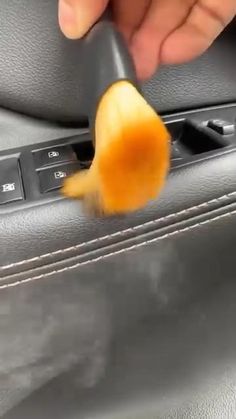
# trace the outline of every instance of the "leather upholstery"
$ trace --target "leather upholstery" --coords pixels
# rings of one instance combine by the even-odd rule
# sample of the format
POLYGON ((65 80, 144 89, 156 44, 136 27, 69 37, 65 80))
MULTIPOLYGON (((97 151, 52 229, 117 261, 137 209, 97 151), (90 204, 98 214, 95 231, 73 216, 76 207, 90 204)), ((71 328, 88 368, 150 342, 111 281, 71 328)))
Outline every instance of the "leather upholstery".
MULTIPOLYGON (((1 395, 2 406, 18 401, 22 394, 30 396, 5 415, 4 419, 44 418, 73 419, 77 418, 142 419, 151 418, 172 419, 181 418, 233 419, 236 413, 235 392, 235 314, 235 276, 229 267, 234 256, 226 253, 221 238, 225 232, 231 244, 235 244, 235 225, 231 219, 229 229, 217 222, 199 232, 191 250, 198 252, 198 246, 213 245, 209 238, 213 233, 214 244, 209 262, 211 266, 203 276, 204 268, 199 271, 205 286, 184 307, 173 305, 171 289, 166 282, 166 275, 173 269, 179 285, 184 270, 185 262, 180 265, 181 257, 189 256, 189 235, 179 235, 174 241, 149 248, 156 255, 161 253, 172 258, 171 267, 153 276, 151 265, 149 273, 140 266, 144 252, 130 254, 133 273, 129 278, 116 274, 111 285, 107 272, 107 263, 94 267, 93 271, 87 267, 65 277, 54 278, 11 290, 11 300, 15 308, 10 325, 17 338, 17 347, 7 348, 10 357, 15 348, 15 362, 10 366, 15 370, 11 384, 12 391, 1 395), (221 255, 222 270, 216 270, 217 274, 209 286, 209 272, 213 273, 214 265, 213 254, 221 255), (19 369, 23 358, 32 362, 19 369), (174 260, 170 249, 174 247, 176 256, 174 260), (43 318, 42 309, 47 310, 47 314, 43 318), (19 325, 22 331, 20 339, 18 329, 19 325), (30 320, 29 311, 34 314, 30 320), (22 330, 22 320, 26 327, 22 330), (35 381, 39 388, 35 390, 35 381)), ((196 256, 193 264, 185 267, 195 283, 199 280, 198 270, 203 258, 196 256)), ((125 262, 122 255, 122 259, 110 260, 109 268, 116 269, 125 262)), ((0 304, 6 309, 9 290, 4 290, 0 304)), ((151 264, 154 258, 146 260, 151 264)), ((125 263, 127 269, 127 257, 125 263)))
MULTIPOLYGON (((132 216, 98 220, 85 218, 78 203, 62 200, 5 214, 2 209, 0 218, 0 417, 7 419, 38 419, 56 416, 60 419, 95 418, 144 418, 173 419, 185 418, 234 419, 236 415, 235 390, 236 369, 235 307, 236 189, 236 151, 224 156, 173 171, 160 200, 151 204, 147 209, 132 216)), ((47 118, 81 121, 85 119, 80 102, 80 88, 76 79, 76 64, 71 55, 75 46, 65 41, 55 29, 55 0, 32 1, 1 0, 0 69, 0 102, 5 107, 47 118)), ((234 38, 228 31, 203 58, 181 69, 165 69, 145 87, 148 97, 163 110, 192 107, 210 103, 234 101, 236 97, 234 38)), ((1 149, 57 138, 78 130, 0 110, 1 149)))

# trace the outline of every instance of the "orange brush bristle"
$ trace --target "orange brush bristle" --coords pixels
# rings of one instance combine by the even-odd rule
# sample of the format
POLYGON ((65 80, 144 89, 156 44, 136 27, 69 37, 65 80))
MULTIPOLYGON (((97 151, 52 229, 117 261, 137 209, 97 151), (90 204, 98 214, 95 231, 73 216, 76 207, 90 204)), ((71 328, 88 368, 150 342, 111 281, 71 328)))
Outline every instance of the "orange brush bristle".
POLYGON ((102 97, 98 106, 95 124, 95 156, 91 168, 87 171, 80 172, 67 179, 62 190, 65 196, 73 198, 83 198, 91 209, 107 214, 124 213, 136 210, 143 207, 151 200, 157 197, 163 186, 169 169, 170 153, 170 136, 161 119, 140 94, 132 84, 126 81, 119 81, 111 86, 102 97))

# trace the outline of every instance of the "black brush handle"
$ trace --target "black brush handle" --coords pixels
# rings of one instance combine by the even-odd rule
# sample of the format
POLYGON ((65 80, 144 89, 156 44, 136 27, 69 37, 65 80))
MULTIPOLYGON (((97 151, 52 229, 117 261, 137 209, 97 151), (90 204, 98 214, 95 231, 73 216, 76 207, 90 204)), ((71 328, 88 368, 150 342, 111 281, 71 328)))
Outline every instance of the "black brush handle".
POLYGON ((107 14, 101 20, 97 22, 83 40, 83 61, 84 75, 83 80, 89 84, 87 90, 89 93, 86 99, 86 109, 88 113, 91 131, 94 138, 94 133, 95 119, 97 107, 101 98, 109 87, 116 82, 120 80, 127 80, 139 88, 135 70, 134 64, 125 41, 121 33, 117 30, 107 14))

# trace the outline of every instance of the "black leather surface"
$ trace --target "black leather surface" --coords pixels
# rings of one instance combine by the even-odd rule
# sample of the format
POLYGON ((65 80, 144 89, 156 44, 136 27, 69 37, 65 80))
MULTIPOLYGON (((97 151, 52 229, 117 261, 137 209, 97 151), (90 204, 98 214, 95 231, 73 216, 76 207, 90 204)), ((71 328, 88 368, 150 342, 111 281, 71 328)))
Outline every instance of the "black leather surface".
MULTIPOLYGON (((235 388, 235 335, 234 331, 235 315, 235 284, 231 282, 224 285, 216 286, 214 290, 205 290, 205 294, 201 296, 201 303, 194 301, 184 313, 178 310, 168 315, 159 316, 152 322, 147 318, 126 332, 120 341, 114 345, 107 368, 100 385, 85 389, 85 372, 79 364, 68 368, 68 372, 52 380, 3 417, 7 419, 40 418, 49 418, 55 415, 60 419, 93 418, 119 419, 123 418, 136 419, 156 418, 171 419, 188 418, 225 419, 234 418, 236 413, 235 388)), ((88 360, 86 371, 93 369, 92 362, 88 360)))
MULTIPOLYGON (((79 47, 76 42, 69 41, 63 38, 59 31, 57 21, 57 0, 10 0, 0 0, 0 28, 0 105, 26 113, 49 119, 68 120, 80 122, 86 118, 83 103, 88 93, 85 80, 80 77, 80 57, 77 52, 79 47)), ((164 68, 150 82, 145 85, 145 92, 150 101, 161 111, 166 111, 199 106, 221 102, 229 102, 236 99, 235 74, 236 59, 234 54, 235 38, 235 33, 233 29, 217 42, 206 55, 195 62, 182 67, 164 68)))
POLYGON ((179 222, 174 226, 173 235, 164 236, 157 232, 153 240, 147 243, 149 235, 144 233, 131 249, 120 252, 71 270, 71 261, 66 262, 67 267, 60 273, 54 273, 58 266, 54 264, 47 267, 48 272, 54 272, 49 276, 45 275, 0 289, 1 325, 1 336, 7 337, 1 343, 1 369, 0 380, 2 417, 6 419, 41 418, 56 416, 60 418, 155 418, 235 418, 235 412, 235 280, 236 203, 216 212, 210 211, 203 216, 200 223, 199 217, 192 219, 187 228, 185 222, 179 222), (3 412, 23 398, 24 402, 3 416, 3 412), (9 392, 4 391, 4 384, 10 388, 9 392))
POLYGON ((52 140, 62 138, 79 133, 83 133, 83 129, 79 128, 63 127, 59 124, 54 123, 39 119, 35 119, 16 113, 0 108, 0 124, 1 130, 0 147, 0 151, 13 149, 14 148, 32 144, 41 143, 52 140))

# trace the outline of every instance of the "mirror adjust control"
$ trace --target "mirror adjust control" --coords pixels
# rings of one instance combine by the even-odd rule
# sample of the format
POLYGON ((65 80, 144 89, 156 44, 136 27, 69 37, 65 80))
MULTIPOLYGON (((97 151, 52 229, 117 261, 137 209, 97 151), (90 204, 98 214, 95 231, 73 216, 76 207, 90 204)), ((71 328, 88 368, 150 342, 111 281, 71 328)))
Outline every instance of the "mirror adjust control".
POLYGON ((45 193, 59 189, 62 185, 65 178, 78 171, 81 167, 79 163, 71 163, 67 164, 61 165, 60 166, 52 168, 45 169, 38 172, 40 183, 40 187, 41 193, 45 193))
POLYGON ((235 125, 232 123, 220 119, 216 119, 214 120, 210 120, 208 123, 208 127, 220 134, 223 135, 233 135, 235 132, 235 125))
POLYGON ((75 161, 77 160, 77 157, 71 145, 66 145, 64 146, 58 146, 51 148, 44 149, 36 151, 33 152, 36 168, 39 169, 48 166, 59 164, 66 162, 75 161))
POLYGON ((24 200, 23 191, 21 177, 18 159, 14 157, 15 158, 9 158, 4 160, 0 160, 0 205, 10 203, 15 201, 24 200))

